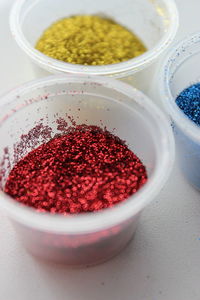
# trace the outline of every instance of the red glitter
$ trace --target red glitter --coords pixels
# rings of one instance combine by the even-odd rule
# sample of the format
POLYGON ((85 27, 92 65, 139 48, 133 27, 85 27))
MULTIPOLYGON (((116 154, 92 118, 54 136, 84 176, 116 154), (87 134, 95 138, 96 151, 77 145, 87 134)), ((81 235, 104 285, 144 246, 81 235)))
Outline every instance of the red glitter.
POLYGON ((10 173, 5 186, 5 192, 23 204, 36 209, 40 212, 60 213, 65 215, 86 212, 98 211, 105 208, 109 208, 123 201, 138 191, 147 181, 147 175, 145 167, 139 159, 126 145, 123 141, 106 130, 95 126, 80 125, 70 129, 67 134, 53 138, 47 143, 43 144, 36 149, 32 151, 17 163, 10 173))

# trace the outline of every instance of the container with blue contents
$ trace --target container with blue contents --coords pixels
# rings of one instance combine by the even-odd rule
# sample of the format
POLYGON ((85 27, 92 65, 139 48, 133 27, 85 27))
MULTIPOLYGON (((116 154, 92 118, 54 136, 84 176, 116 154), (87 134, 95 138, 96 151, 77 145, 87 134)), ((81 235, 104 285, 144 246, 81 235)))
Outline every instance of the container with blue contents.
POLYGON ((177 156, 180 162, 181 168, 185 176, 193 186, 200 190, 200 71, 199 67, 200 59, 200 34, 198 33, 184 40, 171 50, 165 62, 162 70, 161 95, 162 100, 165 107, 172 119, 178 152, 177 151, 177 156))

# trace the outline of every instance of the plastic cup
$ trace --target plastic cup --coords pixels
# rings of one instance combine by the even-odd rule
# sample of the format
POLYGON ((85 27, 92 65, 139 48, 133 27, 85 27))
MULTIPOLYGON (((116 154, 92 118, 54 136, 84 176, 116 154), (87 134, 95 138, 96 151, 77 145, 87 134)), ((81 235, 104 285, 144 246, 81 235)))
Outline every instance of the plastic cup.
POLYGON ((42 258, 75 266, 96 264, 107 260, 118 253, 133 237, 140 214, 147 204, 151 202, 163 187, 171 171, 174 160, 174 142, 172 130, 167 120, 161 111, 143 94, 129 85, 106 77, 96 78, 78 76, 58 75, 49 77, 28 83, 11 92, 0 100, 0 135, 1 143, 0 147, 1 181, 2 189, 10 170, 16 162, 28 152, 50 138, 44 129, 50 126, 54 134, 59 133, 56 123, 57 118, 64 118, 69 121, 66 115, 73 117, 77 124, 96 125, 102 127, 106 126, 109 131, 115 129, 115 134, 127 142, 130 148, 140 157, 147 168, 149 180, 136 194, 127 200, 111 209, 106 209, 96 213, 77 215, 67 217, 59 215, 41 214, 32 209, 20 205, 1 190, 0 195, 0 207, 7 212, 26 248, 35 255, 42 258))
POLYGON ((54 74, 59 73, 110 76, 124 80, 138 88, 144 91, 149 91, 154 74, 154 68, 148 68, 171 43, 175 36, 178 26, 178 14, 175 2, 172 0, 123 0, 103 0, 99 1, 79 0, 70 1, 66 0, 17 0, 11 12, 10 23, 12 33, 14 38, 20 47, 29 57, 33 63, 33 67, 38 77, 47 76, 49 72, 54 74), (71 64, 50 58, 33 48, 45 29, 58 19, 77 14, 98 14, 107 16, 113 18, 119 23, 134 31, 141 39, 145 44, 149 50, 144 54, 136 58, 117 64, 102 66, 88 66, 71 64))
POLYGON ((162 74, 161 85, 161 98, 163 103, 173 122, 174 131, 178 152, 178 156, 181 168, 185 176, 193 186, 200 190, 200 127, 193 122, 180 110, 175 101, 178 95, 186 88, 200 81, 200 72, 198 67, 200 59, 200 35, 199 33, 185 39, 172 49, 168 55, 161 70, 162 74))

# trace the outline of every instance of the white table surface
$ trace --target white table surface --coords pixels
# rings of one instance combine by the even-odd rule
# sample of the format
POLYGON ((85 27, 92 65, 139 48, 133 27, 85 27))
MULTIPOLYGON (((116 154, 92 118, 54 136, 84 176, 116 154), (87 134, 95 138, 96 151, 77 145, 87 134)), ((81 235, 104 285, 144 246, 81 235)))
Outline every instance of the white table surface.
MULTIPOLYGON (((147 208, 143 214, 134 240, 121 254, 105 264, 86 269, 70 269, 64 266, 41 262, 29 255, 20 244, 6 216, 0 211, 0 300, 139 300, 200 300, 200 195, 185 180, 176 165, 168 183, 157 199, 147 208)), ((28 80, 34 78, 28 60, 15 44, 10 35, 8 23, 8 16, 13 0, 0 0, 0 93, 28 80)), ((200 0, 176 0, 180 11, 180 27, 176 41, 191 33, 200 30, 200 0)))

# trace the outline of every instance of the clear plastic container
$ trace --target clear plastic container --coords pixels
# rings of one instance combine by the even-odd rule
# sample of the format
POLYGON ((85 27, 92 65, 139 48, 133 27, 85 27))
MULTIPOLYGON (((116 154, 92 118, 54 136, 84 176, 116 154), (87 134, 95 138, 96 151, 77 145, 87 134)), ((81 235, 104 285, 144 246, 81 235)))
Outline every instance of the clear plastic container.
POLYGON ((143 94, 129 85, 106 77, 95 78, 80 76, 58 75, 49 77, 28 83, 17 89, 0 99, 0 135, 1 143, 0 147, 1 181, 2 189, 10 170, 16 162, 28 152, 50 138, 43 129, 50 125, 54 134, 59 133, 56 123, 57 119, 61 117, 69 121, 67 114, 74 118, 77 124, 97 125, 101 127, 106 126, 109 131, 115 130, 115 134, 127 142, 130 148, 140 157, 147 168, 149 180, 139 192, 121 204, 109 209, 96 213, 77 215, 66 217, 60 215, 40 214, 34 210, 20 205, 1 190, 0 195, 0 208, 6 211, 13 223, 27 249, 35 255, 45 259, 60 262, 64 262, 70 265, 88 265, 100 263, 117 254, 133 237, 140 214, 147 204, 153 200, 163 187, 170 174, 174 160, 174 143, 173 134, 169 123, 161 111, 143 94), (29 131, 28 140, 26 138, 29 131))
POLYGON ((175 36, 178 26, 178 15, 176 5, 173 0, 110 0, 93 1, 87 0, 76 0, 72 1, 66 0, 16 0, 11 13, 10 22, 11 30, 14 38, 21 48, 29 57, 33 63, 33 66, 37 76, 46 76, 49 72, 54 74, 62 72, 73 74, 98 75, 104 75, 122 79, 144 91, 148 91, 154 75, 154 68, 148 68, 171 43, 175 36), (113 18, 118 22, 136 33, 142 40, 149 50, 144 54, 138 57, 122 63, 104 66, 87 66, 70 64, 53 59, 41 53, 34 48, 37 41, 40 37, 45 29, 58 19, 77 14, 98 14, 107 16, 113 18))
POLYGON ((178 156, 181 168, 185 176, 193 186, 200 190, 200 128, 193 122, 180 110, 175 101, 178 95, 186 88, 195 83, 200 82, 200 72, 199 68, 200 56, 200 34, 198 33, 183 40, 169 52, 161 70, 161 88, 160 93, 162 101, 173 122, 174 131, 178 152, 178 156))

